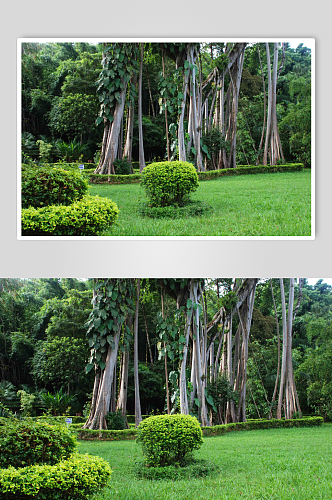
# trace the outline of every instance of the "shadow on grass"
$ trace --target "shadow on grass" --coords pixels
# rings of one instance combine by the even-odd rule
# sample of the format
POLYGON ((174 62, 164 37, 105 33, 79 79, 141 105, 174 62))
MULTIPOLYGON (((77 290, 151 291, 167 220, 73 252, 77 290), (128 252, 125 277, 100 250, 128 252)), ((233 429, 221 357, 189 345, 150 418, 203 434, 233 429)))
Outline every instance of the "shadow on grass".
POLYGON ((143 462, 136 463, 134 471, 135 477, 139 479, 158 480, 165 480, 169 481, 194 479, 199 478, 204 478, 208 476, 212 476, 220 472, 220 468, 212 462, 201 459, 198 460, 192 459, 187 461, 184 465, 173 465, 162 467, 149 467, 143 462))
POLYGON ((150 218, 155 219, 165 219, 163 218, 177 219, 196 216, 200 216, 213 212, 213 207, 206 203, 199 200, 187 200, 181 204, 173 205, 162 207, 154 207, 146 203, 141 203, 138 211, 141 216, 150 218))

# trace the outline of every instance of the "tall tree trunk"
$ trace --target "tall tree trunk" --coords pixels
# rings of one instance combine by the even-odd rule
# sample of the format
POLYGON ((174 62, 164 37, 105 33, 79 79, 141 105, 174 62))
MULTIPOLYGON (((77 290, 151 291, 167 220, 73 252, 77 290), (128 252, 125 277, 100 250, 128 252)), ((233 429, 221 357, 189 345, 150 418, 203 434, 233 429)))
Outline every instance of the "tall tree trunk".
POLYGON ((277 419, 281 419, 283 398, 284 396, 284 388, 286 376, 286 371, 287 341, 288 338, 287 333, 287 326, 286 307, 284 287, 283 278, 280 278, 281 303, 282 309, 283 336, 282 353, 282 358, 281 375, 280 382, 278 403, 277 412, 277 419))
MULTIPOLYGON (((145 66, 147 79, 149 92, 150 101, 152 112, 153 117, 155 117, 155 112, 153 102, 151 88, 149 76, 148 69, 146 65, 145 66)), ((150 116, 150 113, 149 114, 150 116)))
POLYGON ((126 422, 126 427, 128 428, 126 413, 127 397, 128 380, 129 362, 129 351, 127 348, 123 354, 122 352, 121 367, 121 379, 119 393, 117 401, 116 410, 120 410, 122 415, 126 422))
POLYGON ((141 305, 145 324, 147 343, 149 351, 151 365, 153 365, 154 364, 152 352, 150 340, 148 329, 146 316, 144 306, 142 302, 141 305))
MULTIPOLYGON (((189 410, 187 394, 187 386, 186 369, 188 353, 188 348, 191 330, 193 309, 191 308, 190 315, 187 314, 185 328, 185 343, 183 347, 182 355, 182 359, 180 362, 179 392, 180 402, 180 414, 189 414, 189 410)), ((193 299, 192 288, 190 294, 190 299, 193 304, 193 299)))
MULTIPOLYGON (((129 428, 126 415, 127 395, 128 383, 129 361, 129 355, 130 355, 128 346, 126 346, 125 350, 122 354, 121 363, 121 375, 119 392, 117 402, 116 410, 121 410, 121 415, 125 418, 127 428, 129 428)), ((133 321, 132 315, 128 315, 126 319, 126 326, 132 331, 133 321)))
POLYGON ((237 412, 237 421, 246 421, 246 380, 247 370, 248 350, 248 346, 250 331, 254 302, 255 294, 255 287, 251 292, 247 299, 241 307, 242 310, 238 310, 242 333, 242 339, 241 362, 241 380, 239 400, 237 412), (243 308, 245 310, 242 312, 243 308))
MULTIPOLYGON (((184 71, 184 79, 182 92, 183 96, 181 104, 181 108, 178 125, 178 141, 179 157, 179 161, 186 161, 185 135, 184 128, 184 118, 186 102, 187 97, 187 93, 189 78, 189 69, 184 71)), ((188 52, 186 61, 189 65, 189 54, 188 52)))
POLYGON ((140 277, 137 280, 137 292, 135 313, 134 334, 134 375, 135 397, 135 427, 137 427, 142 420, 141 411, 140 397, 139 390, 139 385, 138 362, 138 318, 139 304, 140 282, 140 277))
MULTIPOLYGON (((200 405, 199 411, 200 413, 202 426, 208 426, 209 424, 207 414, 205 398, 205 393, 204 389, 205 387, 204 382, 202 365, 204 366, 202 358, 201 349, 201 337, 200 326, 199 311, 198 306, 193 315, 194 319, 193 324, 193 348, 195 352, 195 365, 197 388, 197 394, 200 405)), ((199 302, 199 298, 198 294, 199 284, 197 281, 194 281, 193 286, 193 294, 195 303, 198 304, 199 302)), ((207 353, 203 353, 204 357, 207 353)))
MULTIPOLYGON (((170 402, 169 387, 168 378, 168 374, 167 355, 166 344, 164 340, 165 357, 164 355, 165 361, 165 378, 166 392, 167 408, 167 412, 169 415, 171 411, 170 402)), ((163 320, 165 316, 164 309, 164 291, 162 286, 161 291, 162 315, 163 320)))
POLYGON ((231 68, 229 73, 231 80, 232 96, 231 111, 229 123, 229 129, 227 135, 227 137, 230 142, 230 149, 228 157, 228 163, 230 168, 236 168, 236 140, 237 124, 238 102, 239 95, 240 85, 242 74, 245 46, 242 51, 239 55, 238 58, 231 68))
POLYGON ((139 166, 140 171, 141 173, 145 166, 144 152, 143 139, 142 114, 142 73, 143 63, 144 47, 144 43, 141 43, 141 55, 140 66, 139 77, 138 108, 139 142, 139 166))
POLYGON ((280 340, 279 323, 276 306, 273 290, 272 279, 270 279, 270 282, 272 298, 273 302, 276 321, 277 329, 277 369, 276 380, 273 394, 271 402, 271 405, 269 417, 271 420, 273 413, 273 406, 275 402, 278 386, 280 370, 280 340))
MULTIPOLYGON (((126 157, 131 167, 131 171, 133 174, 132 159, 132 151, 133 137, 134 117, 134 113, 135 107, 134 102, 131 102, 128 110, 127 123, 126 137, 124 149, 123 156, 126 157)), ((137 78, 135 74, 131 79, 131 83, 135 88, 137 83, 137 78)))
POLYGON ((278 129, 276 107, 276 90, 278 74, 278 43, 274 44, 273 72, 271 75, 271 63, 270 58, 269 43, 266 43, 267 62, 268 74, 268 115, 265 142, 263 164, 267 166, 268 156, 269 156, 271 165, 275 165, 281 158, 284 160, 280 138, 278 129))
POLYGON ((118 146, 124 109, 127 84, 123 82, 124 87, 121 91, 120 96, 120 102, 117 101, 115 107, 113 120, 111 124, 107 121, 105 125, 101 157, 98 166, 95 171, 95 173, 104 174, 114 174, 114 161, 117 157, 118 146))
POLYGON ((282 405, 284 402, 284 411, 286 419, 291 419, 295 411, 301 412, 297 393, 294 378, 292 360, 292 328, 293 318, 294 296, 294 278, 290 278, 290 286, 288 310, 288 315, 287 315, 283 280, 281 277, 280 280, 283 324, 283 348, 282 359, 281 376, 277 414, 277 418, 281 419, 282 413, 282 405))
POLYGON ((198 171, 202 171, 203 167, 201 151, 200 140, 199 120, 198 113, 196 98, 197 93, 196 90, 196 72, 195 65, 196 61, 195 48, 191 46, 190 51, 190 60, 192 64, 190 86, 191 84, 191 92, 190 97, 192 114, 193 130, 193 135, 194 145, 196 152, 196 165, 198 171))
POLYGON ((256 165, 259 165, 260 157, 263 145, 264 137, 266 122, 266 95, 265 82, 263 70, 262 63, 260 55, 259 42, 257 45, 258 54, 260 65, 261 73, 262 77, 263 91, 264 106, 263 111, 263 124, 261 138, 258 150, 257 156, 256 165))
MULTIPOLYGON (((170 152, 169 137, 168 122, 167 111, 167 107, 166 98, 164 98, 165 114, 165 128, 166 132, 167 152, 167 158, 169 162, 170 160, 170 152)), ((165 79, 165 66, 164 55, 164 51, 162 48, 162 60, 163 76, 165 79)))
POLYGON ((90 414, 87 422, 85 423, 84 428, 95 429, 107 429, 105 417, 109 410, 111 397, 111 392, 113 385, 113 380, 117 359, 121 325, 118 330, 113 337, 113 349, 110 345, 108 348, 106 360, 106 365, 103 370, 97 369, 94 389, 93 400, 95 404, 91 406, 90 414))

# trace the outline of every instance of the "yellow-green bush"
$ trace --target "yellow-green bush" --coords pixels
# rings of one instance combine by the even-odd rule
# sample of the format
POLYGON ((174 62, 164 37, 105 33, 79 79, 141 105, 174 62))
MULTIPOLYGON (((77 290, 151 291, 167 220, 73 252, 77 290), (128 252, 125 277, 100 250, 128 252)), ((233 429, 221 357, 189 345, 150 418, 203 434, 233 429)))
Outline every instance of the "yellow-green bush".
POLYGON ((61 168, 43 167, 22 167, 21 182, 21 196, 22 208, 27 208, 31 206, 37 208, 53 205, 68 205, 82 198, 87 193, 88 187, 88 182, 79 172, 67 171, 61 168))
POLYGON ((116 204, 112 201, 106 198, 100 198, 97 196, 85 196, 82 200, 75 202, 71 205, 67 206, 63 205, 53 205, 41 208, 32 208, 22 209, 22 235, 26 236, 30 235, 35 236, 84 236, 95 235, 108 228, 117 220, 119 210, 116 204))
POLYGON ((0 498, 3 500, 75 500, 88 500, 95 493, 108 484, 112 470, 107 462, 103 458, 76 454, 70 458, 54 465, 35 465, 16 469, 12 467, 0 470, 0 498))
POLYGON ((197 419, 189 415, 180 415, 162 415, 149 417, 141 422, 138 428, 138 433, 137 442, 141 444, 143 453, 145 457, 147 465, 154 466, 161 466, 179 464, 183 464, 188 457, 192 452, 200 447, 203 442, 201 428, 197 419))
POLYGON ((144 168, 142 172, 142 177, 141 184, 144 188, 149 201, 153 206, 160 207, 175 204, 181 202, 183 198, 196 190, 198 186, 198 176, 195 168, 191 163, 178 161, 168 162, 162 162, 152 163, 144 168))
POLYGON ((46 423, 37 422, 31 419, 27 419, 22 421, 7 419, 5 425, 0 425, 0 468, 6 468, 10 466, 17 467, 23 467, 39 463, 48 464, 52 465, 65 458, 69 458, 76 446, 76 440, 63 425, 50 425, 46 423))

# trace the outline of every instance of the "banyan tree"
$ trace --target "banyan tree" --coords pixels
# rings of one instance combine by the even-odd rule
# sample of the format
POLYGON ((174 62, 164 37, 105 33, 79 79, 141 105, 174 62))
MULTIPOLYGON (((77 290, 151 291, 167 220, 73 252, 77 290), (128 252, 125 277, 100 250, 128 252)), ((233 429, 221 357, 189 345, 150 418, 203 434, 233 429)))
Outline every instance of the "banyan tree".
MULTIPOLYGON (((222 412, 217 410, 219 417, 224 423, 246 421, 248 351, 256 290, 259 278, 243 278, 229 279, 223 290, 221 305, 213 316, 208 308, 206 292, 206 284, 212 280, 198 278, 163 278, 149 280, 149 287, 160 293, 162 310, 158 320, 155 338, 159 336, 160 342, 156 343, 160 359, 164 358, 166 390, 165 411, 178 411, 183 414, 196 413, 203 426, 212 425, 211 399, 207 388, 223 379, 231 392, 237 396, 228 398, 222 412), (175 301, 176 313, 167 314, 164 305, 167 296, 175 301), (170 383, 172 387, 172 406, 170 402, 170 383), (172 362, 172 374, 168 369, 172 362)), ((106 429, 106 415, 108 411, 120 410, 125 418, 126 412, 129 358, 133 351, 135 396, 135 422, 137 427, 141 419, 138 367, 138 337, 146 334, 150 353, 151 363, 153 363, 148 331, 145 318, 145 332, 139 332, 138 319, 140 300, 140 279, 118 278, 95 279, 93 309, 88 324, 88 340, 91 351, 87 371, 94 370, 95 378, 90 413, 84 427, 92 429, 106 429)), ((278 367, 273 397, 269 404, 272 410, 277 399, 277 417, 292 418, 294 413, 300 411, 299 401, 295 385, 292 363, 292 324, 301 299, 301 278, 298 302, 294 309, 294 278, 289 279, 288 311, 287 311, 283 278, 280 278, 281 308, 283 331, 281 346, 282 353, 278 350, 278 367)), ((142 302, 141 311, 145 315, 142 302)))
MULTIPOLYGON (((100 111, 96 122, 105 124, 99 163, 94 173, 103 174, 115 174, 114 163, 116 159, 126 158, 131 165, 134 127, 134 113, 137 105, 138 120, 139 168, 141 172, 145 165, 144 137, 142 114, 143 91, 142 86, 144 64, 147 76, 149 103, 155 116, 150 80, 145 59, 151 57, 155 64, 160 64, 159 103, 165 114, 165 135, 167 143, 167 158, 194 162, 198 171, 206 170, 209 162, 209 169, 236 168, 237 122, 240 92, 245 53, 248 42, 207 43, 191 42, 170 43, 137 43, 118 42, 103 44, 102 70, 98 82, 97 92, 100 102, 100 111), (169 131, 177 129, 176 141, 171 158, 169 131), (168 76, 165 69, 165 59, 168 59, 168 76), (209 52, 209 62, 205 62, 209 52), (159 59, 154 55, 159 54, 159 59)), ((261 44, 257 43, 264 89, 264 115, 262 119, 262 132, 256 161, 260 161, 260 154, 264 164, 275 164, 284 158, 277 124, 277 80, 283 66, 286 43, 282 45, 282 58, 279 64, 279 42, 273 43, 273 60, 271 69, 270 43, 265 43, 266 65, 263 70, 259 48, 261 44), (264 75, 267 71, 267 107, 264 75)))

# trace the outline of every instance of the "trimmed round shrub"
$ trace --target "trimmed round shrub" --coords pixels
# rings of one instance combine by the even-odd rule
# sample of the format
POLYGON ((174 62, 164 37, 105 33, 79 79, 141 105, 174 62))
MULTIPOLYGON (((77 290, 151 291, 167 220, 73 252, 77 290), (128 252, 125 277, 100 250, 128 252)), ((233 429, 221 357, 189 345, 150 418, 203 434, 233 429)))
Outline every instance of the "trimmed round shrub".
POLYGON ((138 427, 138 433, 137 442, 141 444, 147 465, 152 466, 163 466, 179 464, 183 464, 189 458, 193 451, 199 448, 203 442, 201 428, 197 419, 189 415, 162 415, 150 417, 142 421, 138 427))
POLYGON ((26 209, 22 209, 21 215, 22 221, 22 235, 26 236, 30 235, 35 236, 83 236, 96 235, 102 231, 110 227, 117 219, 119 211, 117 206, 114 202, 107 198, 100 198, 97 196, 86 196, 82 200, 75 202, 71 205, 67 206, 63 205, 54 205, 41 208, 37 208, 31 207, 26 209))
POLYGON ((144 168, 142 172, 142 177, 141 184, 144 188, 147 196, 152 206, 161 207, 179 203, 192 192, 196 190, 198 186, 198 176, 195 168, 191 163, 178 161, 168 162, 163 162, 152 163, 144 168))
POLYGON ((37 208, 53 205, 69 205, 83 197, 88 192, 88 181, 82 176, 80 172, 71 171, 67 171, 61 168, 43 167, 22 168, 21 183, 22 208, 27 208, 31 206, 37 208))
POLYGON ((4 425, 0 426, 0 468, 6 468, 10 466, 18 468, 27 466, 39 463, 52 465, 63 459, 69 458, 75 449, 76 445, 76 440, 68 431, 64 426, 53 426, 27 419, 22 421, 9 421, 4 425))
POLYGON ((72 457, 55 465, 37 465, 16 469, 12 467, 0 470, 0 498, 4 500, 19 500, 23 499, 44 500, 89 500, 94 494, 99 492, 101 488, 105 487, 108 483, 112 472, 108 462, 100 457, 96 457, 85 455, 74 454, 72 457))

